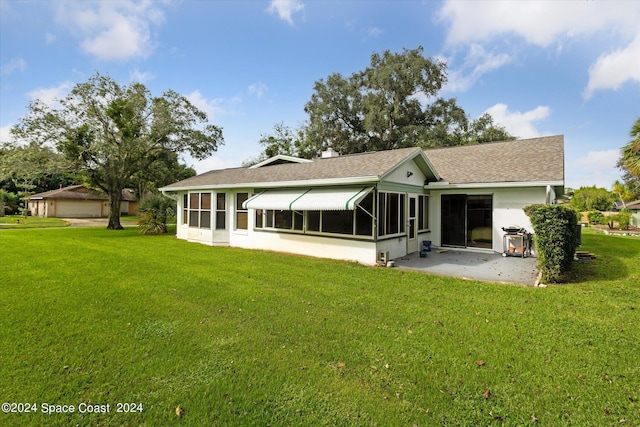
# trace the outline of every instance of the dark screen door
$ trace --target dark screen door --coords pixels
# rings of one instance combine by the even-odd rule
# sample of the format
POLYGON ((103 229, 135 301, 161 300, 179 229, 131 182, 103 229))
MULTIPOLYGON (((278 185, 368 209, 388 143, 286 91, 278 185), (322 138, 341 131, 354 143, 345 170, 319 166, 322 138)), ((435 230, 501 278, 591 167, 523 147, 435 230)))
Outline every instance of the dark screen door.
POLYGON ((466 195, 441 195, 441 205, 442 245, 455 246, 466 246, 466 195))

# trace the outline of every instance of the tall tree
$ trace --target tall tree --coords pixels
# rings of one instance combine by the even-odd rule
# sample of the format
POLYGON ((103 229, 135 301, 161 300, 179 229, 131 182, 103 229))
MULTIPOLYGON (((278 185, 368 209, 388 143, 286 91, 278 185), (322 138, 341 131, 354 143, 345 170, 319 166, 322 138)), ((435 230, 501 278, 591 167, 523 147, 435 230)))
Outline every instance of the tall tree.
POLYGON ((611 191, 612 195, 616 197, 622 204, 623 208, 626 208, 626 203, 634 200, 635 195, 632 189, 626 183, 622 183, 618 180, 616 180, 613 185, 611 191))
MULTIPOLYGON (((22 200, 34 193, 37 188, 43 189, 47 187, 46 182, 50 181, 53 176, 59 175, 65 171, 64 162, 61 155, 55 152, 50 147, 42 146, 35 142, 31 142, 23 145, 17 144, 13 146, 6 144, 0 152, 0 182, 11 180, 17 190, 17 196, 22 200)), ((26 216, 26 202, 22 211, 26 216)))
POLYGON ((159 153, 155 161, 144 169, 133 174, 129 186, 135 189, 136 195, 139 200, 144 199, 147 194, 157 192, 158 188, 196 175, 196 171, 192 168, 180 163, 178 154, 170 150, 166 150, 163 154, 159 153))
POLYGON ((139 82, 123 87, 109 77, 96 74, 84 83, 77 84, 57 108, 47 105, 38 100, 30 104, 28 113, 11 131, 17 138, 41 144, 51 143, 81 170, 86 171, 91 183, 107 193, 110 207, 107 229, 121 229, 120 210, 122 191, 136 173, 142 171, 170 151, 175 153, 188 152, 195 158, 202 159, 214 152, 223 142, 222 129, 207 122, 207 115, 193 105, 183 96, 171 90, 166 91, 161 97, 153 97, 145 86, 139 82))
POLYGON ((579 189, 574 191, 573 197, 571 198, 570 205, 578 211, 589 211, 594 210, 603 211, 607 211, 611 209, 614 202, 614 198, 610 192, 603 188, 598 188, 594 186, 590 187, 582 187, 579 189))
POLYGON ((411 50, 404 49, 403 53, 392 53, 387 50, 381 55, 375 52, 371 57, 371 64, 361 73, 355 74, 355 79, 359 81, 363 97, 362 107, 365 131, 370 137, 376 149, 386 150, 411 146, 415 144, 425 126, 425 116, 419 97, 428 100, 434 98, 447 80, 445 62, 423 57, 423 47, 411 50))
MULTIPOLYGON (((428 148, 434 147, 471 144, 509 139, 513 139, 504 128, 496 125, 488 113, 475 120, 470 119, 454 98, 448 99, 436 97, 447 80, 445 63, 436 59, 423 57, 423 47, 411 50, 405 49, 400 53, 385 52, 372 54, 370 65, 364 70, 345 77, 337 73, 315 82, 313 95, 304 107, 309 118, 297 133, 295 151, 298 156, 309 158, 316 157, 329 146, 343 154, 394 149, 413 146, 428 148)), ((266 146, 263 156, 268 156, 272 148, 284 148, 279 144, 266 146)), ((280 141, 277 130, 273 138, 276 142, 280 141)))
POLYGON ((631 131, 630 130, 631 141, 622 148, 622 157, 619 163, 620 167, 636 178, 640 178, 640 118, 638 118, 633 125, 631 131))

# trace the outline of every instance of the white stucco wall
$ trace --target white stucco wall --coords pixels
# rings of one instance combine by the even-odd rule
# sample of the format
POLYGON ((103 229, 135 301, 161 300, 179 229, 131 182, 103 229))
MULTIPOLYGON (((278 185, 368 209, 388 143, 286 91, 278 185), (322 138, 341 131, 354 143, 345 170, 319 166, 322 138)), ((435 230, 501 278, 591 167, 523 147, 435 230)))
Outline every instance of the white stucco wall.
MULTIPOLYGON (((253 210, 248 211, 249 221, 248 230, 236 230, 235 217, 236 192, 227 192, 226 230, 191 228, 182 223, 182 196, 178 197, 178 215, 177 238, 205 244, 278 251, 318 257, 356 261, 365 264, 375 264, 379 251, 388 251, 390 260, 407 254, 407 237, 403 236, 374 242, 367 240, 353 239, 261 230, 253 230, 255 214, 253 210)), ((528 205, 536 203, 545 203, 547 196, 547 187, 523 187, 519 188, 488 188, 431 190, 429 196, 429 232, 418 234, 418 251, 423 240, 430 240, 433 246, 441 246, 441 196, 446 194, 491 195, 493 200, 492 229, 492 251, 503 252, 503 232, 501 228, 513 224, 521 226, 532 232, 531 222, 522 209, 528 205)), ((396 172, 398 181, 407 181, 406 171, 411 168, 404 168, 396 172)), ((416 169, 410 178, 424 179, 421 173, 416 169)), ((212 227, 215 214, 215 197, 212 197, 212 227)))
MULTIPOLYGON (((319 236, 280 232, 264 231, 243 231, 237 230, 230 233, 230 245, 236 247, 277 251, 316 257, 354 261, 365 264, 376 264, 376 248, 375 243, 371 241, 333 238, 319 236)), ((250 211, 250 218, 254 213, 250 211)))
POLYGON ((502 228, 513 224, 526 228, 529 232, 533 232, 530 220, 523 211, 524 207, 533 204, 544 204, 547 197, 547 189, 543 187, 528 187, 522 188, 464 189, 438 190, 432 190, 430 194, 429 213, 429 218, 431 231, 430 235, 433 245, 441 247, 441 196, 446 194, 493 195, 492 236, 492 251, 503 252, 503 233, 502 228))

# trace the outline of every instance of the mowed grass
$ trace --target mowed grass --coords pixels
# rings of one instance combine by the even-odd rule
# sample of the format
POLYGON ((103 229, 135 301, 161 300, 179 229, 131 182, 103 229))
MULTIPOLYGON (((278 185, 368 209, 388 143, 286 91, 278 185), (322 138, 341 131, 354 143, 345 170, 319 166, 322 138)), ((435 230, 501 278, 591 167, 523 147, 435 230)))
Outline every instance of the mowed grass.
POLYGON ((0 217, 0 229, 7 228, 17 229, 30 228, 64 227, 69 226, 68 222, 58 218, 45 218, 29 216, 25 217, 21 215, 10 215, 6 216, 0 217))
POLYGON ((206 246, 177 240, 172 236, 141 236, 135 227, 119 231, 92 228, 82 229, 0 230, 0 401, 35 404, 38 412, 0 414, 1 425, 302 426, 580 425, 597 426, 640 426, 640 239, 585 234, 583 249, 596 252, 598 259, 578 265, 576 282, 544 289, 476 282, 276 253, 206 246), (111 405, 109 414, 78 414, 79 404, 111 405), (42 405, 75 405, 75 413, 43 414, 42 405), (116 413, 118 403, 142 403, 131 413, 116 413), (179 418, 176 407, 185 409, 179 418))

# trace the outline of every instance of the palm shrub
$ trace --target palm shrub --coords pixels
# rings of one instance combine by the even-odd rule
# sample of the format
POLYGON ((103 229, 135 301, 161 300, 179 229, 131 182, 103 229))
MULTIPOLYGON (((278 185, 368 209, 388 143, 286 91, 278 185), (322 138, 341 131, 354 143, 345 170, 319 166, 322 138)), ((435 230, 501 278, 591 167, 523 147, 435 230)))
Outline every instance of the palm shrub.
POLYGON ((573 210, 559 205, 532 205, 524 208, 525 212, 531 220, 535 233, 535 242, 539 260, 539 267, 542 274, 542 281, 549 283, 556 283, 563 280, 572 267, 574 256, 579 243, 579 236, 577 216, 573 210))
POLYGON ((175 213, 175 201, 159 194, 154 194, 142 200, 140 206, 137 224, 141 229, 141 234, 163 234, 167 232, 167 218, 175 213))
POLYGON ((618 224, 618 230, 625 230, 629 227, 631 219, 631 215, 629 209, 623 209, 618 213, 614 215, 607 217, 608 221, 607 224, 610 229, 614 229, 616 221, 618 224))

